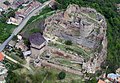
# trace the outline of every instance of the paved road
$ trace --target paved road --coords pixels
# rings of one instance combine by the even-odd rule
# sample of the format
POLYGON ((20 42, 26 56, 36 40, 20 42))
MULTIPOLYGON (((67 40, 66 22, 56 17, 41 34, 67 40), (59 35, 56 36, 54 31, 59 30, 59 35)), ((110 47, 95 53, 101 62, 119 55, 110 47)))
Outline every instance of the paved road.
POLYGON ((41 6, 36 8, 30 12, 26 18, 24 18, 24 19, 20 24, 13 32, 9 38, 5 41, 3 41, 5 42, 1 44, 0 49, 0 53, 2 51, 12 38, 20 32, 26 24, 29 19, 33 16, 39 11, 43 9, 45 7, 53 1, 50 1, 52 0, 48 1, 42 4, 44 5, 41 6))

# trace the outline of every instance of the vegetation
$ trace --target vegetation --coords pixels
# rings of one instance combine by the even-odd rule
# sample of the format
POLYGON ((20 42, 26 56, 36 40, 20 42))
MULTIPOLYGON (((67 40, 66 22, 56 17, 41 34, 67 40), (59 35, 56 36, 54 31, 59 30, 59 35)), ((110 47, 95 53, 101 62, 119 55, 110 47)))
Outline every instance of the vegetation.
POLYGON ((11 17, 15 17, 15 11, 17 11, 11 8, 9 8, 7 12, 2 11, 1 14, 0 22, 6 23, 7 20, 11 17))
POLYGON ((61 71, 58 75, 58 78, 61 80, 65 78, 66 74, 66 73, 62 71, 62 73, 61 71))
POLYGON ((43 3, 49 0, 36 0, 39 1, 41 3, 43 3))
POLYGON ((108 72, 115 72, 115 71, 119 66, 120 68, 120 55, 119 57, 120 51, 120 27, 119 29, 120 25, 120 17, 118 13, 117 14, 116 4, 119 3, 120 3, 120 0, 56 0, 61 4, 59 8, 60 9, 64 9, 70 4, 78 4, 79 6, 90 7, 95 8, 98 12, 102 13, 105 17, 107 22, 107 27, 108 25, 107 30, 108 46, 108 54, 106 62, 106 65, 110 66, 108 68, 108 72))
POLYGON ((4 5, 10 5, 9 1, 6 1, 2 3, 6 4, 4 5))
POLYGON ((51 11, 51 9, 47 7, 44 9, 44 10, 39 13, 39 15, 35 16, 34 16, 31 18, 29 20, 24 28, 21 32, 21 33, 23 36, 23 37, 27 38, 32 34, 38 32, 40 32, 42 35, 42 33, 44 29, 44 25, 43 24, 45 20, 44 19, 49 16, 53 14, 55 11, 51 11))
POLYGON ((81 55, 87 59, 89 58, 89 56, 88 52, 87 52, 81 48, 75 45, 70 46, 70 45, 61 44, 55 43, 50 42, 48 45, 52 47, 55 47, 60 49, 71 54, 71 52, 77 54, 81 56, 81 55))
POLYGON ((0 22, 0 32, 1 30, 0 35, 0 43, 1 43, 6 39, 8 38, 12 31, 15 27, 14 25, 8 25, 4 23, 0 22))
MULTIPOLYGON (((51 9, 48 7, 46 7, 46 8, 42 10, 39 14, 39 15, 31 17, 27 23, 27 25, 31 23, 41 19, 41 18, 45 18, 48 13, 49 16, 48 12, 51 12, 51 9)), ((51 13, 50 14, 51 16, 51 13)))
MULTIPOLYGON (((108 71, 106 72, 115 72, 115 71, 119 66, 120 68, 120 55, 119 57, 120 51, 120 27, 119 29, 120 25, 120 17, 115 6, 118 3, 120 3, 120 0, 57 0, 61 5, 60 4, 59 9, 64 9, 70 4, 78 4, 80 6, 91 7, 96 9, 96 10, 104 15, 106 19, 108 27, 107 28, 108 47, 108 54, 106 62, 106 65, 108 65, 108 69, 107 69, 108 71)), ((0 19, 0 43, 4 41, 10 34, 11 33, 10 30, 16 26, 4 24, 3 22, 6 22, 7 18, 12 15, 14 14, 12 13, 11 15, 11 13, 7 16, 8 15, 3 15, 0 19)), ((13 82, 20 83, 25 82, 24 79, 25 81, 24 77, 27 75, 18 75, 10 73, 9 74, 10 78, 7 78, 12 82, 7 82, 10 83, 15 83, 13 82)), ((44 76, 44 74, 39 73, 37 74, 35 75, 37 76, 31 76, 31 79, 33 79, 34 83, 36 83, 42 79, 43 79, 42 76, 44 76)), ((33 22, 31 21, 37 18, 36 17, 33 17, 29 22, 29 23, 33 22)), ((91 83, 95 83, 93 81, 95 81, 94 79, 91 83)), ((48 75, 47 77, 52 77, 50 76, 48 75)), ((54 81, 50 82, 53 83, 54 83, 54 81)), ((47 83, 49 82, 45 82, 43 83, 47 83)), ((48 10, 45 11, 48 12, 48 10)), ((42 12, 41 15, 43 14, 42 12)), ((42 0, 38 0, 40 1, 42 0)), ((50 78, 52 79, 54 78, 50 78)), ((46 73, 45 75, 46 76, 46 73)))
POLYGON ((68 40, 64 42, 66 43, 64 44, 68 45, 72 45, 72 41, 68 40))
MULTIPOLYGON (((0 13, 2 14, 0 18, 0 32, 1 30, 0 35, 0 44, 2 42, 7 38, 8 38, 11 33, 16 26, 14 25, 10 25, 6 24, 6 20, 7 21, 9 17, 14 17, 15 15, 15 10, 14 10, 11 8, 9 8, 7 13, 4 12, 4 11, 0 13)), ((6 1, 6 3, 7 3, 7 2, 6 1)))
POLYGON ((15 11, 17 11, 11 8, 9 8, 9 12, 5 14, 7 18, 14 17, 15 17, 15 11))
MULTIPOLYGON (((35 72, 33 75, 28 73, 27 70, 23 69, 19 69, 14 71, 14 72, 10 72, 10 74, 7 79, 7 83, 73 83, 73 81, 76 81, 76 82, 76 83, 78 83, 77 81, 80 80, 79 81, 82 79, 79 77, 75 76, 75 75, 63 72, 60 72, 59 74, 59 70, 48 68, 42 68, 40 69, 35 69, 37 70, 33 72, 35 72), (62 79, 63 80, 58 80, 59 75, 62 79), (77 78, 74 80, 74 77, 78 77, 77 78), (20 72, 18 73, 14 73, 16 72, 20 72)), ((80 83, 81 83, 83 82, 79 82, 80 83)))
POLYGON ((24 38, 24 43, 29 49, 30 47, 30 41, 28 39, 24 38))

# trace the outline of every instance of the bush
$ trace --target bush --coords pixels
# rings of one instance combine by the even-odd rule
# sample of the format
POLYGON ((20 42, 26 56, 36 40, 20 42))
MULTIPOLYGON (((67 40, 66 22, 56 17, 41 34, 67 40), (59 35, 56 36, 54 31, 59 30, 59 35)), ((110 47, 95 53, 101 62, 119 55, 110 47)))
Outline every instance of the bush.
POLYGON ((11 4, 7 1, 3 2, 5 5, 9 5, 11 4))
POLYGON ((64 42, 66 43, 64 44, 68 45, 72 45, 72 41, 68 40, 64 42))
POLYGON ((58 75, 58 79, 61 80, 65 78, 66 74, 66 73, 62 71, 62 73, 61 71, 58 75))

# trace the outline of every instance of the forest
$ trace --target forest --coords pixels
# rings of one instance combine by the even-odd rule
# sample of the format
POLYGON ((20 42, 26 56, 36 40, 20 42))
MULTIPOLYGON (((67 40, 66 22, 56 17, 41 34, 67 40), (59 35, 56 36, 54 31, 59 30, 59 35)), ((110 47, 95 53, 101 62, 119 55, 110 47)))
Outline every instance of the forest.
POLYGON ((99 12, 105 16, 107 23, 107 31, 108 47, 108 52, 107 56, 106 63, 103 67, 104 69, 107 65, 108 66, 107 73, 111 72, 115 72, 115 71, 119 66, 120 68, 120 15, 117 11, 117 9, 116 4, 120 3, 120 0, 57 0, 57 1, 60 5, 59 9, 60 7, 60 9, 64 9, 70 4, 74 4, 72 3, 79 5, 79 6, 88 7, 94 8, 99 12))

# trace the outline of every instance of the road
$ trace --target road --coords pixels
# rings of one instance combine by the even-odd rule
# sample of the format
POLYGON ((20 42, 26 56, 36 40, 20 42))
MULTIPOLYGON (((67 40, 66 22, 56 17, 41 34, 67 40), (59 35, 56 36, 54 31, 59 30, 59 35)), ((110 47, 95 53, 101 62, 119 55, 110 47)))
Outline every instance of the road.
POLYGON ((0 47, 0 53, 3 49, 4 51, 5 46, 8 44, 11 39, 21 31, 28 21, 32 16, 36 16, 34 15, 41 10, 52 2, 52 0, 51 0, 49 1, 48 1, 42 4, 44 5, 41 6, 36 8, 29 13, 28 16, 27 15, 24 19, 17 28, 16 28, 8 39, 5 39, 7 40, 3 42, 0 47))

